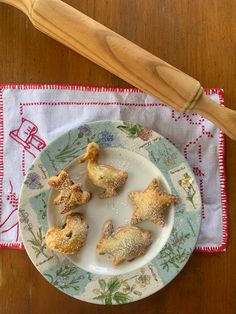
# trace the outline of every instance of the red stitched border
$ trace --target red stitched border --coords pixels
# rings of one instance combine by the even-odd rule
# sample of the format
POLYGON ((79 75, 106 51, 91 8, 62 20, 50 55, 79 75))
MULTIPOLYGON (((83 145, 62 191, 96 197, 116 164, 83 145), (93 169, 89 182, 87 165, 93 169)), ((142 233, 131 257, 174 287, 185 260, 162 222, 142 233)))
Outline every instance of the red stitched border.
POLYGON ((68 84, 0 84, 0 88, 4 89, 5 88, 17 89, 21 90, 34 89, 55 89, 76 90, 82 91, 103 92, 131 92, 144 93, 143 91, 137 88, 133 87, 124 88, 120 87, 115 87, 105 86, 107 87, 101 86, 88 86, 84 85, 68 84))
MULTIPOLYGON (((218 146, 219 169, 220 183, 221 196, 222 214, 222 243, 217 247, 213 246, 205 247, 197 247, 196 246, 195 251, 200 252, 206 252, 210 253, 221 252, 225 251, 227 246, 228 240, 228 202, 226 188, 226 178, 225 155, 225 137, 224 133, 220 130, 218 146)), ((224 106, 224 93, 223 89, 217 88, 204 88, 204 90, 207 95, 212 95, 210 94, 217 93, 219 96, 220 104, 224 106)))
POLYGON ((22 153, 21 168, 22 174, 24 177, 26 173, 25 170, 25 151, 23 148, 22 153))
MULTIPOLYGON (((2 90, 6 88, 17 89, 58 89, 87 91, 98 92, 132 92, 143 93, 142 91, 136 88, 131 87, 127 88, 94 86, 71 85, 69 84, 20 84, 22 85, 14 84, 0 84, 0 207, 2 204, 2 192, 3 170, 3 107, 2 90)), ((210 247, 196 247, 195 251, 202 252, 221 252, 225 250, 227 245, 228 237, 228 206, 226 190, 225 158, 225 138, 224 133, 220 131, 219 141, 218 146, 218 152, 220 172, 220 185, 221 191, 222 213, 222 243, 217 247, 212 246, 210 247)), ((221 105, 224 105, 224 94, 222 89, 216 88, 204 88, 205 93, 209 95, 216 92, 219 96, 221 105)), ((0 248, 5 247, 23 249, 23 245, 20 243, 11 244, 13 243, 8 243, 6 244, 0 244, 0 248)), ((1 206, 0 208, 0 215, 1 213, 1 206)))
POLYGON ((20 108, 21 116, 23 113, 23 107, 26 106, 48 106, 67 105, 99 105, 103 106, 116 105, 123 106, 142 107, 152 107, 159 106, 157 107, 163 106, 161 107, 166 107, 166 105, 161 103, 152 103, 142 104, 132 103, 112 102, 33 102, 31 103, 22 103, 20 104, 20 108))
POLYGON ((2 204, 3 185, 4 169, 3 151, 4 137, 4 128, 3 119, 3 100, 2 89, 0 85, 0 220, 1 222, 2 204))
POLYGON ((14 249, 25 250, 23 243, 0 243, 0 248, 5 248, 14 249))

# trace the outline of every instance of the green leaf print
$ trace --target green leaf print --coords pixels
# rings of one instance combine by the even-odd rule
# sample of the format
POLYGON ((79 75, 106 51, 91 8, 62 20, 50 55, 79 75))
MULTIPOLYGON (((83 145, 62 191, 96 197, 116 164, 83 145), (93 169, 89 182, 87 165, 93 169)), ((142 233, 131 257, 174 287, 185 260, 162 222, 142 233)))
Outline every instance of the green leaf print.
POLYGON ((99 285, 102 291, 103 290, 104 291, 106 287, 106 283, 104 279, 99 279, 98 283, 99 281, 99 285))
MULTIPOLYGON (((137 290, 136 286, 134 283, 131 287, 127 281, 129 280, 136 279, 141 275, 135 275, 131 277, 124 280, 123 279, 122 281, 120 277, 114 277, 106 281, 103 279, 99 279, 98 282, 99 288, 100 289, 96 288, 92 291, 97 295, 92 299, 102 302, 104 304, 113 304, 114 302, 118 304, 123 304, 133 299, 131 298, 135 295, 141 296, 142 292, 137 290)), ((150 280, 146 283, 149 284, 150 280)))
POLYGON ((116 292, 113 297, 114 301, 115 300, 117 304, 121 304, 126 302, 130 300, 129 296, 127 294, 120 292, 116 292))
POLYGON ((78 275, 77 272, 77 268, 74 266, 72 267, 68 265, 64 265, 66 266, 60 267, 56 272, 54 277, 53 275, 46 273, 45 275, 49 280, 51 284, 52 284, 63 291, 71 288, 76 291, 80 291, 80 285, 79 287, 80 281, 85 277, 82 275, 78 275))
POLYGON ((181 264, 185 262, 189 257, 191 253, 192 252, 183 247, 186 241, 190 238, 190 234, 189 233, 185 234, 183 233, 179 234, 176 229, 177 228, 173 228, 173 231, 171 237, 170 242, 166 244, 164 248, 162 249, 158 258, 162 260, 161 265, 163 270, 169 272, 170 268, 173 267, 177 269, 177 270, 180 269, 181 264))
POLYGON ((107 285, 108 286, 108 290, 112 293, 116 291, 120 288, 121 284, 120 280, 116 277, 111 279, 110 280, 107 285))

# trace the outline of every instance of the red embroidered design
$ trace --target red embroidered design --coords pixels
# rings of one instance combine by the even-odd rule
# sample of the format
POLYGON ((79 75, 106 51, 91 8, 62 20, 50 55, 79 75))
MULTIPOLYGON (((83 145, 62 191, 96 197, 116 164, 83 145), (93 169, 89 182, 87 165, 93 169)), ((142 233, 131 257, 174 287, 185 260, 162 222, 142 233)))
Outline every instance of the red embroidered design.
MULTIPOLYGON (((200 135, 193 140, 188 142, 185 146, 183 150, 184 156, 186 159, 188 156, 188 150, 189 150, 191 146, 196 145, 201 139, 202 141, 203 136, 207 136, 209 138, 213 138, 213 134, 209 131, 206 131, 205 129, 205 125, 202 124, 204 121, 203 117, 200 124, 201 126, 201 135, 200 135)), ((202 160, 201 148, 201 144, 199 144, 198 149, 198 157, 200 163, 202 160), (199 147, 200 145, 200 149, 199 147)), ((191 122, 190 124, 192 124, 191 122)))
POLYGON ((87 105, 91 105, 106 106, 115 105, 127 107, 127 106, 138 107, 168 107, 164 104, 160 103, 132 103, 112 102, 32 102, 30 103, 21 103, 20 106, 20 112, 22 115, 23 111, 23 107, 36 106, 63 106, 70 105, 77 106, 82 105, 80 106, 87 105))
POLYGON ((16 196, 15 192, 13 192, 13 187, 11 181, 9 181, 10 187, 10 191, 8 195, 7 196, 7 200, 11 206, 12 207, 12 211, 10 213, 0 225, 0 233, 6 233, 14 228, 16 228, 16 237, 15 241, 17 242, 19 238, 19 231, 18 212, 17 214, 18 206, 18 199, 16 196))
POLYGON ((19 110, 20 115, 23 115, 23 105, 24 104, 20 103, 19 110))
MULTIPOLYGON (((102 87, 67 85, 29 85, 31 84, 23 85, 6 85, 0 85, 0 160, 0 199, 2 196, 1 189, 2 191, 3 167, 3 111, 2 90, 7 88, 22 90, 32 89, 55 90, 73 90, 93 92, 116 92, 129 93, 131 92, 139 94, 143 92, 135 88, 122 88, 102 87)), ((197 251, 212 252, 219 252, 225 250, 228 238, 227 203, 225 170, 224 157, 225 150, 224 143, 224 135, 220 131, 218 157, 219 155, 220 177, 221 196, 222 204, 222 243, 219 245, 202 247, 197 247, 197 251)), ((204 125, 203 128, 197 136, 200 136, 199 140, 191 139, 192 143, 188 143, 189 145, 186 149, 187 155, 191 145, 197 145, 197 152, 199 163, 202 155, 201 148, 201 137, 211 137, 212 137, 211 133, 207 136, 204 125)), ((177 123, 183 116, 189 124, 196 125, 197 128, 201 125, 201 121, 196 121, 195 115, 186 113, 178 115, 176 112, 171 116, 177 123)), ((209 95, 212 94, 218 94, 222 106, 224 102, 223 90, 218 88, 212 89, 204 89, 205 93, 209 95)), ((125 106, 165 106, 164 104, 124 104, 116 103, 116 105, 125 106)), ((23 115, 24 106, 30 106, 39 105, 42 103, 33 103, 29 104, 20 104, 20 113, 23 115)), ((0 247, 8 246, 17 247, 19 243, 0 243, 0 247)), ((92 105, 92 103, 83 103, 85 104, 92 105)), ((198 172, 198 176, 201 177, 200 172, 198 172)), ((62 105, 64 103, 58 103, 62 105)), ((106 105, 102 103, 101 105, 106 105)), ((0 206, 1 208, 1 201, 0 206)))
POLYGON ((21 124, 19 128, 10 132, 8 135, 18 143, 23 146, 25 150, 35 157, 36 157, 37 153, 38 152, 42 151, 43 148, 46 147, 46 143, 37 135, 38 129, 38 127, 32 122, 24 118, 21 119, 21 124))
MULTIPOLYGON (((206 252, 210 253, 219 252, 225 251, 227 245, 228 239, 228 203, 226 189, 226 184, 225 161, 225 137, 222 131, 221 130, 219 135, 218 150, 219 163, 220 185, 221 194, 222 216, 222 241, 220 245, 216 246, 207 246, 205 247, 201 246, 197 246, 195 250, 199 252, 206 252)), ((205 93, 208 95, 215 93, 219 95, 220 104, 223 106, 224 104, 224 96, 223 91, 222 89, 218 89, 216 88, 212 89, 206 88, 208 89, 204 89, 205 93)))
POLYGON ((1 220, 2 208, 2 204, 3 186, 4 166, 4 160, 3 155, 4 151, 3 147, 4 143, 4 133, 3 118, 4 114, 3 113, 3 106, 2 89, 0 85, 0 222, 1 220))
POLYGON ((25 171, 25 150, 22 150, 22 159, 21 164, 22 176, 25 176, 26 172, 25 171))
POLYGON ((201 164, 202 161, 202 146, 200 143, 198 146, 198 159, 201 164))

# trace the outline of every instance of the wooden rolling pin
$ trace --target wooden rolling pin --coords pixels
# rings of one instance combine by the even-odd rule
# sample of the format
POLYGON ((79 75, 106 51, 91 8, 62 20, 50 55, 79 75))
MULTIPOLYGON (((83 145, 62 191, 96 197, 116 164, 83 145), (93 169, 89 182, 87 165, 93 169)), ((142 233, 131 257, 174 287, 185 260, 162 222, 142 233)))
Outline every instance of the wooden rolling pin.
POLYGON ((231 138, 236 140, 236 112, 230 109, 221 106, 212 100, 204 94, 200 83, 196 80, 172 66, 138 46, 63 2, 59 0, 0 0, 0 2, 7 3, 23 11, 29 18, 34 26, 44 33, 60 42, 126 81, 160 100, 178 111, 185 112, 195 112, 203 116, 213 122, 227 134, 231 138))

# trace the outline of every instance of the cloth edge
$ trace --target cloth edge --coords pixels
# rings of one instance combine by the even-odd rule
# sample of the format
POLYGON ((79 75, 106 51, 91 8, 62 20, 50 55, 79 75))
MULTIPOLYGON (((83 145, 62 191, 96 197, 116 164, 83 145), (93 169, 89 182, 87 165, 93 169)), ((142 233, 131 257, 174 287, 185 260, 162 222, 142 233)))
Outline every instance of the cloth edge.
POLYGON ((0 248, 16 249, 21 250, 25 250, 23 243, 0 243, 0 248))
MULTIPOLYGON (((3 89, 17 89, 21 90, 30 89, 58 89, 87 91, 102 92, 132 92, 143 93, 143 91, 137 88, 133 87, 124 88, 120 87, 100 86, 91 86, 71 84, 0 84, 0 214, 1 216, 2 200, 2 189, 4 172, 3 147, 4 142, 3 121, 3 89)), ((225 156, 225 137, 224 132, 220 131, 218 146, 218 153, 220 180, 221 197, 222 211, 222 243, 217 246, 211 246, 201 247, 197 246, 195 249, 196 252, 205 252, 210 253, 221 252, 225 251, 228 241, 228 205, 226 189, 226 179, 225 156)), ((223 89, 219 88, 204 88, 204 92, 208 95, 215 93, 219 94, 220 105, 224 106, 224 93, 223 89)), ((23 244, 19 243, 0 243, 0 248, 7 248, 24 249, 23 244)))
MULTIPOLYGON (((228 242, 228 202, 226 188, 226 167, 225 163, 226 153, 226 147, 225 134, 220 130, 218 145, 218 156, 219 164, 220 186, 221 195, 222 219, 222 243, 217 246, 206 246, 204 247, 196 246, 195 251, 198 252, 205 252, 210 253, 225 252, 228 242)), ((215 93, 219 94, 220 105, 224 106, 225 103, 224 98, 224 93, 223 89, 219 88, 204 88, 204 92, 208 95, 215 93)))
POLYGON ((3 186, 4 168, 4 162, 3 158, 4 148, 3 149, 4 141, 4 132, 3 115, 4 117, 3 110, 3 99, 2 88, 0 85, 0 217, 1 219, 2 205, 3 186))

